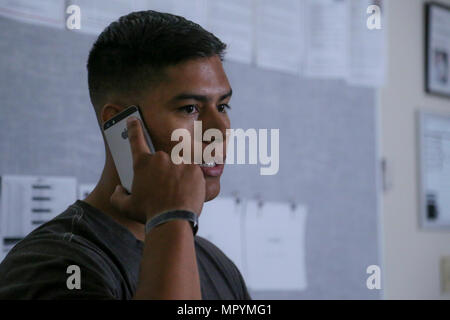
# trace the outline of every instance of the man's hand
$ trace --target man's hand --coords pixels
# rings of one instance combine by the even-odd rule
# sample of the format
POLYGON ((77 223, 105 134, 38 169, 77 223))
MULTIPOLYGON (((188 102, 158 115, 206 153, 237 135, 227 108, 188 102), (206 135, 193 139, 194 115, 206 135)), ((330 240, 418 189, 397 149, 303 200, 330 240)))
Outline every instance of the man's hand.
POLYGON ((127 122, 128 134, 133 160, 134 174, 131 193, 129 195, 122 186, 117 186, 111 197, 111 202, 119 211, 124 213, 131 219, 144 223, 157 214, 169 210, 188 210, 200 215, 205 197, 205 180, 201 170, 196 164, 174 164, 166 152, 161 151, 151 154, 145 139, 142 126, 138 118, 130 117, 127 122))

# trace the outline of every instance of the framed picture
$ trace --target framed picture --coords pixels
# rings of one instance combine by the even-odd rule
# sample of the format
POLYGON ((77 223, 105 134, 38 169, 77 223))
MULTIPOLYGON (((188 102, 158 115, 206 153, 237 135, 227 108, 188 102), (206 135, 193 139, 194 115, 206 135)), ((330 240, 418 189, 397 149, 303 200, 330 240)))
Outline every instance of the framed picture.
POLYGON ((425 89, 427 93, 450 97, 450 7, 433 2, 425 3, 425 89))
POLYGON ((450 114, 433 113, 429 112, 419 111, 418 116, 419 167, 420 191, 420 224, 423 229, 441 229, 450 230, 450 114))

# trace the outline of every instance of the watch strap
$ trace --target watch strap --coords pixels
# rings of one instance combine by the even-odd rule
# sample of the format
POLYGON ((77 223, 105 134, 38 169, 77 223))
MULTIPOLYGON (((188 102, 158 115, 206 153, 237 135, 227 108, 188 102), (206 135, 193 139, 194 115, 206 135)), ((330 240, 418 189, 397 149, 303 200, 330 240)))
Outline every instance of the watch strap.
POLYGON ((190 222, 192 229, 194 237, 198 230, 198 216, 194 213, 190 211, 184 210, 170 210, 156 215, 146 222, 145 229, 145 233, 148 234, 150 230, 159 225, 169 221, 178 219, 187 220, 190 222))

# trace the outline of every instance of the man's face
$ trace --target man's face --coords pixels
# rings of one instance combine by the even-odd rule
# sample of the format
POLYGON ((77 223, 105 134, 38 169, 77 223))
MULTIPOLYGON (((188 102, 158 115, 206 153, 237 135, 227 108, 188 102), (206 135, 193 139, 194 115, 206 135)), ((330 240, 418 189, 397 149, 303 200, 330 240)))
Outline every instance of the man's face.
MULTIPOLYGON (((148 94, 144 96, 140 108, 156 150, 161 150, 171 155, 172 149, 180 141, 171 141, 172 132, 176 129, 181 128, 189 130, 191 138, 191 164, 194 159, 194 121, 202 121, 202 133, 211 128, 220 130, 224 139, 223 154, 226 155, 226 129, 230 128, 230 122, 228 114, 228 104, 231 97, 231 88, 219 57, 214 57, 193 59, 165 69, 165 79, 151 89, 148 94)), ((222 165, 218 165, 214 168, 208 169, 202 169, 206 183, 206 201, 213 199, 220 193, 220 177, 222 165)), ((211 142, 202 142, 202 150, 211 142)))

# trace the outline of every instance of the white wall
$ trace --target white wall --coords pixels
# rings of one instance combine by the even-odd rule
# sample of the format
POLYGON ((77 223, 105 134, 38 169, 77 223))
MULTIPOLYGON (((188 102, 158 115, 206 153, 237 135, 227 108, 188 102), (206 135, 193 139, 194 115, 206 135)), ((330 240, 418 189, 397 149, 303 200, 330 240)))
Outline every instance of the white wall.
MULTIPOLYGON (((417 142, 415 113, 419 110, 437 111, 450 114, 450 99, 431 96, 424 93, 424 9, 422 0, 386 0, 387 9, 388 61, 387 84, 380 92, 381 153, 387 160, 391 168, 392 188, 384 193, 382 201, 383 244, 384 298, 389 299, 435 299, 450 298, 440 294, 440 256, 450 255, 450 231, 424 231, 419 228, 418 175, 417 142)), ((440 2, 450 5, 450 0, 444 0, 440 2)))

